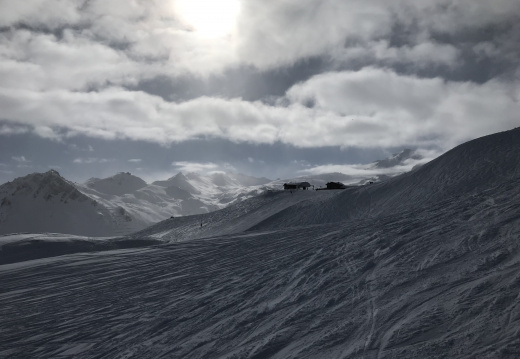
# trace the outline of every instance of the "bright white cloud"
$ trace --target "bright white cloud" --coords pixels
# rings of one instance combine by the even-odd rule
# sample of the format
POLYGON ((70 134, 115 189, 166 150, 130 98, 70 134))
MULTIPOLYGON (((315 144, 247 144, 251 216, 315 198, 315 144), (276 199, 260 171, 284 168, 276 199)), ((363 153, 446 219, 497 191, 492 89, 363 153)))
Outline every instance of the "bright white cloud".
POLYGON ((490 133, 513 128, 518 122, 515 113, 520 110, 518 88, 508 83, 493 81, 480 85, 468 82, 449 82, 438 78, 430 79, 399 75, 392 71, 372 68, 367 68, 357 72, 324 73, 290 89, 287 94, 292 103, 313 104, 315 109, 342 116, 336 121, 329 121, 328 124, 335 133, 343 135, 346 146, 388 146, 409 144, 416 145, 441 144, 448 148, 462 141, 490 133))
POLYGON ((80 24, 82 16, 80 9, 85 2, 84 0, 27 0, 23 1, 9 0, 1 0, 0 3, 0 27, 6 27, 14 25, 18 23, 23 23, 45 28, 58 28, 65 25, 80 24))
POLYGON ((176 161, 172 162, 172 166, 176 172, 181 172, 186 174, 191 173, 196 173, 208 175, 219 173, 232 172, 236 172, 236 168, 229 163, 225 162, 222 163, 206 162, 176 161))
POLYGON ((242 60, 262 68, 293 63, 299 59, 327 53, 343 45, 346 39, 353 38, 358 40, 365 41, 387 34, 391 29, 391 14, 381 1, 315 1, 311 0, 283 1, 272 2, 268 7, 263 0, 251 0, 244 3, 242 7, 242 16, 239 23, 239 40, 238 51, 242 60))
POLYGON ((130 84, 135 82, 140 72, 146 72, 147 66, 142 69, 124 53, 80 35, 70 30, 64 30, 62 38, 58 39, 57 36, 31 32, 27 30, 14 30, 0 34, 0 53, 4 54, 0 59, 0 86, 6 88, 19 88, 37 90, 59 89, 84 90, 91 86, 99 87, 109 81, 114 84, 130 84))
MULTIPOLYGON (((299 60, 314 56, 328 56, 346 61, 364 56, 389 63, 402 62, 420 67, 438 63, 452 65, 457 62, 459 52, 454 46, 436 43, 432 38, 433 34, 452 35, 477 28, 515 22, 520 12, 520 3, 516 0, 461 0, 456 2, 445 0, 420 1, 414 0, 385 1, 381 0, 364 1, 360 0, 344 1, 287 0, 267 2, 263 0, 176 0, 172 1, 150 0, 146 1, 100 0, 1 0, 0 27, 11 28, 0 36, 0 78, 8 86, 42 88, 65 88, 81 89, 88 85, 126 84, 158 75, 177 75, 186 71, 203 76, 242 64, 251 64, 260 69, 293 64, 299 60), (390 37, 397 22, 406 29, 409 43, 403 46, 393 47, 386 39, 390 37), (46 34, 29 29, 46 29, 46 34), (15 29, 21 23, 28 29, 15 29), (23 75, 24 81, 16 82, 23 75)), ((514 41, 495 45, 506 47, 518 44, 514 41)))
POLYGON ((174 5, 179 14, 181 19, 193 30, 203 36, 213 38, 228 35, 233 31, 240 11, 240 0, 175 0, 174 5))
POLYGON ((199 162, 177 161, 173 162, 172 161, 172 165, 177 171, 185 173, 206 173, 216 171, 221 167, 218 164, 210 162, 201 163, 199 162))
POLYGON ((164 144, 198 138, 219 138, 240 142, 271 144, 278 141, 301 147, 339 146, 373 147, 420 146, 439 145, 446 149, 468 139, 518 126, 520 107, 518 87, 514 84, 491 81, 482 85, 466 82, 448 82, 438 78, 428 79, 401 75, 389 70, 366 68, 359 71, 334 72, 322 74, 294 86, 287 92, 288 106, 272 106, 260 102, 204 97, 180 103, 168 102, 159 97, 142 92, 130 91, 120 88, 110 88, 99 92, 35 91, 0 89, 0 105, 3 115, 22 126, 31 126, 53 130, 54 136, 70 136, 83 135, 108 139, 121 138, 150 141, 164 144))

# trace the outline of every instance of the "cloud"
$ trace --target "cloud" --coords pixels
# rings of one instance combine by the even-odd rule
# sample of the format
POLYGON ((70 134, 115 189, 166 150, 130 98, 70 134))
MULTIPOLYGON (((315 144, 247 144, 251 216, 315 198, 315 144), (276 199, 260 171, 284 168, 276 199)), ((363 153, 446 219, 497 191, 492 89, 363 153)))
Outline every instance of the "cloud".
POLYGON ((349 66, 352 61, 362 61, 366 64, 379 62, 395 65, 411 64, 420 69, 431 65, 464 66, 459 49, 478 42, 483 35, 482 29, 487 29, 488 36, 491 29, 499 29, 507 35, 502 37, 499 32, 490 40, 500 48, 495 54, 507 55, 513 53, 518 61, 517 31, 520 18, 520 3, 515 0, 503 0, 491 3, 484 0, 461 0, 456 2, 444 0, 420 1, 409 0, 391 1, 378 0, 368 1, 317 1, 307 0, 273 2, 268 5, 263 0, 252 0, 244 3, 239 24, 238 52, 242 61, 261 68, 266 68, 295 63, 300 59, 316 56, 330 57, 349 66))
POLYGON ((239 22, 239 40, 238 51, 242 60, 261 68, 265 68, 294 63, 299 59, 315 56, 330 52, 335 48, 344 44, 346 39, 353 38, 362 41, 373 39, 385 35, 391 31, 392 20, 391 15, 381 1, 362 2, 326 1, 318 2, 310 0, 288 1, 271 2, 267 7, 265 1, 258 0, 244 2, 242 9, 242 16, 239 22))
POLYGON ((113 159, 101 158, 89 157, 91 158, 77 158, 73 160, 73 163, 78 164, 94 164, 98 163, 100 164, 112 162, 114 161, 113 159))
POLYGON ((313 109, 338 116, 336 121, 323 121, 322 126, 330 128, 330 132, 342 137, 346 146, 377 146, 388 147, 408 144, 421 146, 440 145, 446 149, 465 140, 490 133, 513 128, 517 125, 516 113, 520 108, 518 100, 520 94, 513 84, 496 81, 490 81, 482 85, 469 82, 451 82, 438 78, 431 79, 400 75, 392 71, 373 68, 366 68, 360 71, 333 72, 318 75, 303 83, 293 86, 286 95, 292 103, 313 104, 313 109))
POLYGON ((0 14, 0 27, 7 27, 22 23, 47 28, 54 28, 66 25, 72 25, 81 23, 81 15, 79 11, 84 2, 75 0, 70 1, 56 0, 28 0, 23 2, 9 1, 8 7, 5 3, 5 9, 0 14), (54 10, 59 9, 59 11, 54 10))
POLYGON ((25 156, 21 155, 23 156, 15 156, 11 157, 12 159, 13 160, 17 162, 22 164, 31 162, 31 161, 26 159, 25 156))
POLYGON ((185 173, 193 173, 191 172, 200 173, 204 173, 216 171, 221 167, 215 163, 210 162, 202 163, 198 162, 180 161, 176 161, 172 162, 172 166, 178 171, 185 173))
POLYGON ((461 53, 455 46, 446 44, 440 44, 429 40, 418 44, 399 46, 391 46, 388 40, 379 40, 348 47, 339 47, 331 51, 331 57, 338 67, 343 63, 354 62, 372 63, 387 66, 410 66, 416 69, 427 69, 433 66, 444 66, 449 68, 453 68, 460 64, 460 59, 461 53))
POLYGON ((139 163, 143 160, 141 159, 129 159, 128 162, 135 163, 139 163))
POLYGON ((434 159, 443 153, 439 151, 435 150, 430 150, 418 149, 413 152, 421 157, 417 159, 408 158, 400 164, 392 167, 384 168, 375 167, 371 164, 328 164, 313 166, 297 171, 303 175, 314 175, 330 173, 342 173, 352 176, 350 183, 353 183, 372 176, 381 175, 386 175, 391 176, 403 173, 412 170, 415 166, 422 165, 434 159))
POLYGON ((24 126, 15 125, 9 124, 2 124, 0 127, 0 135, 10 135, 23 134, 29 132, 29 131, 28 127, 24 126))
POLYGON ((476 34, 482 34, 481 28, 503 28, 494 38, 486 40, 496 48, 482 51, 482 45, 476 49, 481 55, 508 56, 518 59, 518 25, 520 6, 518 0, 498 0, 491 4, 484 0, 460 0, 455 3, 445 0, 420 1, 404 0, 390 2, 382 0, 364 1, 335 1, 293 0, 270 2, 259 0, 242 1, 236 21, 228 20, 236 25, 224 34, 209 39, 201 28, 187 22, 179 2, 151 1, 98 1, 28 0, 21 2, 10 1, 0 15, 0 66, 1 83, 15 88, 88 90, 108 86, 126 86, 159 76, 175 77, 187 73, 203 77, 213 74, 220 74, 232 67, 251 65, 261 70, 292 65, 303 59, 314 57, 330 58, 348 65, 351 61, 380 62, 390 65, 408 65, 423 68, 433 65, 462 66, 459 48, 468 44, 479 45, 476 34))
POLYGON ((0 33, 0 55, 0 86, 15 89, 19 88, 44 91, 51 89, 86 90, 91 87, 103 86, 108 82, 115 84, 128 84, 135 83, 137 77, 144 77, 149 67, 145 66, 139 69, 139 63, 128 58, 127 54, 103 44, 70 29, 65 29, 59 39, 56 35, 19 29, 0 33))
POLYGON ((279 142, 300 147, 319 147, 326 146, 357 147, 440 146, 446 149, 471 138, 512 128, 518 125, 517 115, 520 111, 518 84, 493 80, 481 85, 469 82, 452 82, 437 78, 421 78, 370 67, 355 71, 330 72, 318 75, 287 90, 285 105, 269 105, 258 101, 250 102, 237 99, 202 97, 179 103, 166 101, 162 98, 137 91, 131 91, 115 87, 96 92, 89 92, 5 90, 0 88, 0 105, 4 115, 22 127, 32 126, 47 129, 46 137, 71 137, 81 135, 106 139, 122 139, 141 140, 165 144, 203 138, 218 138, 236 142, 267 144, 279 142))
MULTIPOLYGON (((85 147, 81 147, 76 144, 72 143, 67 145, 68 148, 75 151, 86 152, 94 152, 94 148, 90 145, 88 145, 85 147)), ((54 133, 59 136, 61 135, 58 133, 54 133)))
POLYGON ((33 161, 26 159, 27 158, 23 155, 19 156, 12 156, 11 159, 18 163, 16 167, 19 168, 27 168, 33 166, 29 164, 33 161))
POLYGON ((228 172, 236 172, 234 166, 229 163, 225 162, 221 163, 207 162, 201 162, 179 161, 175 161, 171 163, 175 170, 184 173, 191 173, 210 174, 228 172))
MULTIPOLYGON (((183 17, 175 3, 156 0, 142 1, 27 0, 10 4, 0 15, 0 106, 2 113, 1 135, 29 133, 55 141, 84 136, 108 140, 125 139, 158 143, 165 145, 196 139, 223 139, 237 143, 270 144, 280 143, 305 148, 331 146, 369 148, 409 146, 449 148, 468 139, 518 126, 520 92, 519 42, 520 4, 517 0, 501 0, 491 3, 485 0, 375 1, 293 0, 270 2, 255 0, 244 1, 235 26, 227 34, 209 38, 183 17), (246 101, 241 98, 214 97, 205 87, 205 78, 219 75, 230 88, 234 81, 226 81, 226 74, 244 67, 275 78, 277 74, 306 61, 313 67, 327 68, 323 73, 310 77, 317 69, 304 69, 277 93, 284 95, 263 101, 246 101), (194 90, 187 101, 168 101, 176 95, 175 86, 161 97, 144 91, 143 83, 159 78, 167 84, 179 78, 197 78, 200 89, 194 90), (467 66, 469 59, 477 64, 491 62, 486 78, 480 84, 472 79, 453 81, 467 66)), ((248 86, 274 88, 273 82, 260 75, 248 86)), ((100 158, 77 158, 74 163, 95 163, 100 158)))

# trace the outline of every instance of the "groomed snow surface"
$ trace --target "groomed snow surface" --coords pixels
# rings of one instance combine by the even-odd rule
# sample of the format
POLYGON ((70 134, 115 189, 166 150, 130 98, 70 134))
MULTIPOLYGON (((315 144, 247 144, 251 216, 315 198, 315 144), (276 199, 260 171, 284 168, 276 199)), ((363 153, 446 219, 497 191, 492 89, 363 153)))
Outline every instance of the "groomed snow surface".
POLYGON ((0 265, 0 358, 405 358, 520 358, 520 128, 467 142, 417 170, 382 183, 340 191, 267 193, 213 213, 167 220, 134 235, 119 240, 167 241, 171 243, 136 248, 72 254, 0 265))

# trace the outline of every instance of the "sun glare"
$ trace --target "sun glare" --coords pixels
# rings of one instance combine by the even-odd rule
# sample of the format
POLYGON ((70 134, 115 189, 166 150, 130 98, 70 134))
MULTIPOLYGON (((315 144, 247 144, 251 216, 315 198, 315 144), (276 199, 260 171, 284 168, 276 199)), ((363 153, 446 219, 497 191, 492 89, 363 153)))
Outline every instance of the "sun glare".
POLYGON ((240 0, 176 0, 175 3, 176 10, 183 22, 203 37, 218 37, 225 36, 231 33, 235 25, 240 8, 240 0))

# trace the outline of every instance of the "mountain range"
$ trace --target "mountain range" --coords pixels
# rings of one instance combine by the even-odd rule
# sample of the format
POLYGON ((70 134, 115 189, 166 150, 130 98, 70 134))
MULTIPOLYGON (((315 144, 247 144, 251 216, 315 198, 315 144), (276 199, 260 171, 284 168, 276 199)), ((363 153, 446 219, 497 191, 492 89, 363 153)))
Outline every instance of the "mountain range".
MULTIPOLYGON (((60 176, 57 171, 53 170, 44 173, 31 174, 0 186, 0 234, 23 232, 45 232, 92 236, 116 236, 128 234, 140 230, 168 218, 208 213, 221 209, 232 204, 258 195, 268 190, 280 190, 284 182, 293 181, 309 181, 317 187, 323 186, 329 181, 342 181, 348 183, 359 180, 360 176, 352 176, 340 173, 313 175, 290 179, 272 181, 266 178, 258 178, 242 174, 217 172, 206 175, 195 173, 179 173, 169 179, 149 184, 128 172, 122 172, 107 178, 92 178, 81 184, 71 182, 60 176)), ((406 150, 392 157, 392 164, 398 165, 411 158, 418 158, 414 151, 406 150)), ((385 178, 383 169, 379 177, 367 174, 365 181, 385 178)), ((378 166, 379 161, 366 167, 378 166)))

